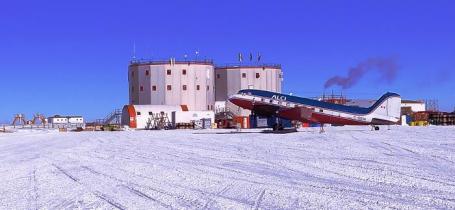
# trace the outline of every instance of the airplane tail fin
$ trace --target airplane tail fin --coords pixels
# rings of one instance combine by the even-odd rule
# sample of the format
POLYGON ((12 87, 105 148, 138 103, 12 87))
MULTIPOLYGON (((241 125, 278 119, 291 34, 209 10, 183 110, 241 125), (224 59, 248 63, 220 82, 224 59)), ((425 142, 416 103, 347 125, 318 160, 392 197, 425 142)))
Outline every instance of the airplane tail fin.
POLYGON ((384 124, 389 124, 385 122, 391 122, 396 123, 399 121, 401 113, 401 96, 395 93, 386 93, 372 106, 370 108, 374 117, 377 121, 384 121, 384 124))

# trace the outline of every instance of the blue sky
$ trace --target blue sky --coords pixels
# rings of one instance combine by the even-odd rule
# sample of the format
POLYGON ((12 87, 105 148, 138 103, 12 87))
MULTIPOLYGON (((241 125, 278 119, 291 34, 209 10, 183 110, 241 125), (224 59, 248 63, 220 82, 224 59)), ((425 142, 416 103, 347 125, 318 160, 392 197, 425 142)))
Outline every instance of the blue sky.
MULTIPOLYGON (((391 83, 382 83, 374 73, 367 75, 358 84, 343 92, 352 98, 375 98, 387 91, 394 91, 409 99, 438 99, 441 109, 452 111, 455 105, 455 11, 455 1, 349 1, 242 1, 238 0, 222 1, 53 1, 18 1, 4 0, 0 5, 0 122, 10 121, 14 113, 24 113, 29 116, 38 111, 47 115, 60 114, 79 114, 91 119, 103 117, 114 108, 119 108, 128 102, 127 73, 128 62, 132 55, 133 43, 137 45, 137 56, 145 58, 167 58, 171 56, 182 58, 185 53, 193 57, 196 50, 200 50, 200 57, 212 58, 219 64, 236 62, 237 53, 261 52, 264 63, 282 63, 284 74, 284 92, 307 96, 318 96, 324 91, 323 85, 328 78, 335 75, 345 75, 349 68, 370 57, 392 57, 397 60, 400 68, 396 80, 391 83)), ((336 86, 327 91, 341 91, 336 86)))

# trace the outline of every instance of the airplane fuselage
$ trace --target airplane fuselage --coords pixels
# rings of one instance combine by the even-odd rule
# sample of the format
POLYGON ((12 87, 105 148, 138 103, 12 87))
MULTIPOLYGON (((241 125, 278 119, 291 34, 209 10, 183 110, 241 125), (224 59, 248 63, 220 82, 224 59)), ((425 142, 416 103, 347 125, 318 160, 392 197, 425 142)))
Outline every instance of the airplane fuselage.
POLYGON ((242 90, 230 97, 229 100, 236 105, 246 109, 252 110, 255 114, 267 116, 277 116, 286 119, 304 122, 310 122, 346 125, 386 125, 395 124, 399 121, 400 113, 400 106, 401 100, 398 94, 392 93, 388 93, 381 97, 373 106, 368 108, 362 107, 348 106, 294 96, 273 92, 258 90, 246 89, 248 90, 242 90))

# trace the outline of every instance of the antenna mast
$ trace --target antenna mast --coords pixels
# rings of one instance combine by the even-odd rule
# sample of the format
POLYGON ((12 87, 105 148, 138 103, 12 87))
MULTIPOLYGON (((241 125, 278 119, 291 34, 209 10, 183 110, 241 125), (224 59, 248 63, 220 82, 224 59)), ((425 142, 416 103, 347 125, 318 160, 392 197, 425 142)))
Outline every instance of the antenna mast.
POLYGON ((134 62, 136 59, 136 43, 134 40, 133 45, 133 57, 132 58, 134 62))

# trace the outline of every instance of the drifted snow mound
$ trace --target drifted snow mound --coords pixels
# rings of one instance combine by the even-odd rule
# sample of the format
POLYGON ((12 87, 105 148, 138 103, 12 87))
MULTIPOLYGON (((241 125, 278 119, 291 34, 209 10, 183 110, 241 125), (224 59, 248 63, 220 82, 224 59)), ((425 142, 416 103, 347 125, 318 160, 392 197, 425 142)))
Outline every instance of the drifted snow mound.
POLYGON ((26 131, 0 135, 0 209, 228 209, 341 209, 381 209, 388 208, 411 209, 455 209, 455 127, 399 127, 383 128, 379 131, 372 131, 367 127, 327 127, 326 133, 320 134, 318 128, 311 128, 288 134, 264 134, 255 132, 216 134, 219 130, 195 133, 189 130, 157 131, 92 132, 62 133, 51 131, 26 131))

